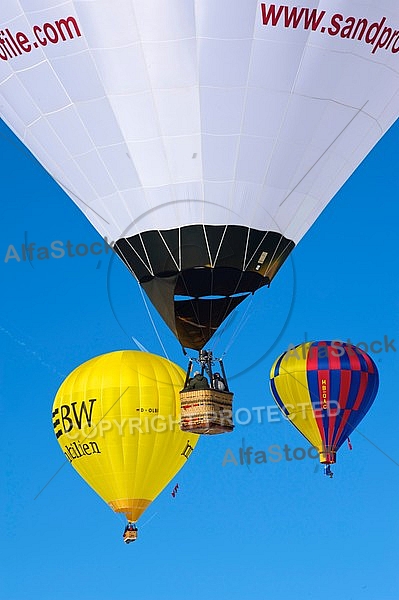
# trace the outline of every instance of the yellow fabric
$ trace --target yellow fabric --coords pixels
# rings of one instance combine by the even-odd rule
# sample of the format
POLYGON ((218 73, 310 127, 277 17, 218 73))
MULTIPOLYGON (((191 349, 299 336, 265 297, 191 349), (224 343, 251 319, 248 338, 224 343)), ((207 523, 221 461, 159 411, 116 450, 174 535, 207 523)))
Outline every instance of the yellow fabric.
POLYGON ((276 365, 279 359, 276 360, 271 369, 270 375, 270 379, 274 381, 277 391, 280 400, 288 411, 287 417, 312 445, 322 452, 324 447, 320 433, 316 421, 309 392, 306 368, 308 352, 312 342, 310 342, 296 347, 286 352, 280 364, 278 375, 274 375, 276 365))
POLYGON ((125 513, 129 521, 136 521, 144 511, 187 461, 198 440, 198 435, 180 431, 180 416, 179 390, 184 386, 185 372, 172 362, 152 354, 136 351, 118 351, 96 357, 78 367, 65 379, 56 396, 53 407, 53 424, 60 446, 73 467, 98 494, 117 511, 125 513))

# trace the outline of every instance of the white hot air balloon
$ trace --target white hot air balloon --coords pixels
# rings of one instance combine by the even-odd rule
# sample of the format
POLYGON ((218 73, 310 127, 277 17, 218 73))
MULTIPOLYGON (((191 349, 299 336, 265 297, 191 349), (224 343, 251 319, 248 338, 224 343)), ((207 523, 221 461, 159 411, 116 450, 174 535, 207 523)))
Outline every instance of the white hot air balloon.
POLYGON ((1 9, 0 52, 0 100, 3 119, 78 206, 101 235, 115 241, 114 249, 129 267, 182 345, 200 350, 230 311, 246 296, 271 281, 286 257, 314 222, 322 210, 399 115, 399 0, 304 0, 301 8, 292 0, 280 5, 249 0, 74 0, 8 0, 1 9))

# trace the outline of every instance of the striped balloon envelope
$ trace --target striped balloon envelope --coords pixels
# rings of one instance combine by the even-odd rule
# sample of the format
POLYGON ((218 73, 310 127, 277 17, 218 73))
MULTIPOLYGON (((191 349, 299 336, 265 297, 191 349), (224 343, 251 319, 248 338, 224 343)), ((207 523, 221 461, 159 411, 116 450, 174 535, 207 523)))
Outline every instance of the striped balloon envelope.
POLYGON ((375 398, 378 388, 379 379, 377 367, 369 355, 356 346, 336 341, 319 341, 305 343, 289 349, 276 360, 271 369, 270 376, 270 388, 275 401, 282 412, 314 447, 318 449, 321 463, 326 465, 326 474, 332 476, 329 465, 336 462, 336 453, 367 413, 375 398))

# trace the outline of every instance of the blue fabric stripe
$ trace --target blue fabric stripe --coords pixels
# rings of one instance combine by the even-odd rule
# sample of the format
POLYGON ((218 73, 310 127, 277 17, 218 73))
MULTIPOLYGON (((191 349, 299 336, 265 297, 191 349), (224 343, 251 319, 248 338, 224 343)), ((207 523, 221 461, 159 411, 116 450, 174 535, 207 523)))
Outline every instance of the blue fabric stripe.
POLYGON ((326 344, 317 343, 318 349, 317 347, 318 365, 318 370, 328 370, 329 368, 328 350, 328 346, 331 346, 331 342, 326 342, 326 344))
POLYGON ((289 415, 289 412, 285 406, 278 392, 273 378, 270 381, 271 390, 275 400, 279 407, 282 412, 287 416, 289 415))
POLYGON ((308 370, 307 373, 307 377, 308 387, 310 398, 312 403, 313 411, 318 409, 320 406, 320 401, 318 385, 318 371, 314 370, 308 370))
MULTIPOLYGON (((320 412, 321 406, 321 400, 319 392, 318 377, 318 370, 308 370, 307 375, 308 389, 312 405, 313 413, 315 413, 315 410, 320 412)), ((327 414, 322 416, 322 425, 324 432, 324 436, 328 431, 328 418, 327 414)), ((320 442, 324 443, 323 437, 320 432, 320 442)))
POLYGON ((356 348, 356 353, 359 359, 362 371, 368 372, 369 370, 367 363, 364 357, 360 351, 360 350, 356 348))
POLYGON ((324 411, 321 409, 322 410, 321 415, 322 413, 322 424, 324 432, 325 438, 325 443, 327 446, 328 442, 328 434, 330 422, 328 411, 324 411))
POLYGON ((279 375, 280 374, 279 371, 281 363, 286 354, 286 352, 282 354, 277 361, 274 371, 274 372, 273 376, 275 377, 279 375))
POLYGON ((324 437, 326 444, 328 441, 328 436, 330 424, 330 419, 327 411, 323 411, 322 406, 322 400, 320 396, 319 385, 319 371, 321 370, 328 371, 331 376, 331 372, 329 369, 329 360, 328 356, 329 352, 329 347, 331 347, 331 341, 323 343, 319 343, 314 344, 317 348, 317 371, 313 371, 314 377, 312 383, 316 398, 312 398, 313 408, 318 410, 322 418, 322 425, 324 433, 324 437))
POLYGON ((341 370, 351 370, 350 359, 348 351, 348 346, 347 344, 343 344, 344 352, 342 356, 340 356, 340 366, 341 370))
POLYGON ((369 373, 368 378, 367 387, 363 398, 360 406, 357 413, 361 415, 359 421, 364 417, 370 408, 375 398, 378 388, 378 377, 377 372, 373 373, 369 373))
POLYGON ((360 387, 361 371, 352 371, 351 375, 351 379, 349 391, 345 404, 342 408, 348 409, 352 409, 355 402, 360 387))
POLYGON ((335 441, 336 450, 338 450, 349 436, 350 436, 358 424, 360 420, 356 420, 357 411, 353 411, 349 416, 346 426, 345 426, 339 439, 335 441))

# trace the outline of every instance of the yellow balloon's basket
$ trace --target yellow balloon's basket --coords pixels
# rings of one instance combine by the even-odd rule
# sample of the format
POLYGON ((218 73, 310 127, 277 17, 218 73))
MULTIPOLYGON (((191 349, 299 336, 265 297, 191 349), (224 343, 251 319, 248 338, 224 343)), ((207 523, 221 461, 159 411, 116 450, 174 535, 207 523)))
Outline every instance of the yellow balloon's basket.
POLYGON ((233 394, 229 392, 223 392, 212 389, 205 389, 201 390, 184 390, 180 391, 181 410, 181 422, 180 427, 182 431, 200 434, 210 435, 230 432, 234 430, 232 411, 233 394))
POLYGON ((129 544, 137 540, 138 533, 137 528, 130 530, 126 530, 123 535, 124 542, 127 544, 129 544))

